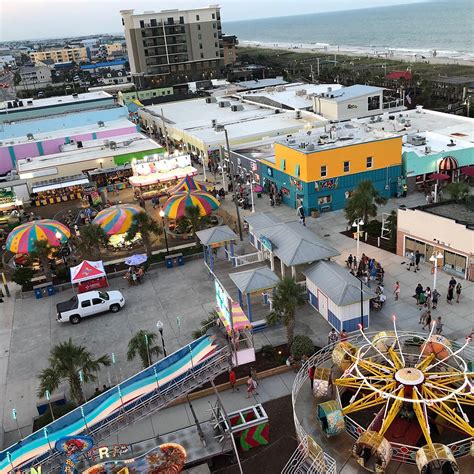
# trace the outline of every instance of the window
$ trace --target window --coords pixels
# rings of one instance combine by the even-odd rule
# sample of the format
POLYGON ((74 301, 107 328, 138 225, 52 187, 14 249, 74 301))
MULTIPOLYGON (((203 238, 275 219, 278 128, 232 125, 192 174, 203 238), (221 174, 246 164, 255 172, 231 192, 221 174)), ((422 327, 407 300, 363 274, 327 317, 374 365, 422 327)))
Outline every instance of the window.
POLYGON ((217 38, 217 33, 214 33, 214 38, 217 38))
POLYGON ((155 19, 151 19, 150 22, 150 26, 155 27, 157 26, 157 20, 155 19))
POLYGON ((212 19, 215 19, 215 13, 212 13, 212 19))
POLYGON ((198 15, 196 15, 196 21, 200 21, 200 16, 198 15))
POLYGON ((344 161, 343 167, 343 171, 346 173, 350 171, 350 162, 348 161, 344 161))
POLYGON ((216 55, 218 58, 219 55, 219 51, 216 51, 216 55))
POLYGON ((179 21, 180 24, 184 24, 184 17, 182 16, 180 16, 179 21))
POLYGON ((203 45, 201 42, 199 45, 199 49, 203 49, 203 45))
POLYGON ((201 29, 201 25, 198 24, 197 27, 198 31, 202 30, 201 29))
POLYGON ((299 177, 300 175, 300 166, 301 165, 297 164, 295 166, 295 176, 299 177))
POLYGON ((321 205, 331 203, 332 199, 332 196, 330 195, 326 195, 328 196, 322 196, 318 198, 318 204, 321 205))
POLYGON ((367 157, 366 162, 366 167, 368 168, 372 168, 373 166, 373 157, 367 157))
POLYGON ((202 52, 200 55, 201 59, 205 58, 204 57, 204 55, 202 52))
POLYGON ((321 177, 326 177, 327 175, 327 167, 326 165, 322 165, 321 168, 321 172, 320 170, 321 177))
POLYGON ((368 109, 369 111, 373 110, 377 110, 380 109, 380 96, 378 95, 376 96, 368 97, 368 109))
POLYGON ((216 23, 213 23, 213 29, 216 29, 217 26, 216 23))
POLYGON ((89 300, 84 300, 83 302, 82 300, 81 307, 83 308, 92 306, 91 305, 91 301, 89 300))
POLYGON ((144 26, 144 20, 140 20, 140 27, 143 28, 144 28, 145 24, 144 26))
POLYGON ((99 305, 103 303, 103 300, 99 298, 93 298, 92 303, 94 305, 99 305))
POLYGON ((215 42, 215 48, 218 48, 219 47, 218 42, 215 42))
POLYGON ((202 34, 199 33, 198 36, 198 40, 202 40, 202 34))
POLYGON ((280 164, 280 169, 283 171, 285 171, 286 165, 285 159, 281 159, 280 164))

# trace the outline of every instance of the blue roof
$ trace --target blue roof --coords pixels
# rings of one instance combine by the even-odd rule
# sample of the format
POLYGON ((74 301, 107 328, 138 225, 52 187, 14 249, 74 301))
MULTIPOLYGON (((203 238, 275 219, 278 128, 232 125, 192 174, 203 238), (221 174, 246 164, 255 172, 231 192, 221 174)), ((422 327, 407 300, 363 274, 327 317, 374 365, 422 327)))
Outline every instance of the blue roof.
POLYGON ((98 68, 105 68, 114 66, 123 65, 126 63, 126 59, 119 59, 114 61, 95 63, 91 64, 87 64, 80 66, 81 70, 95 69, 98 68))
POLYGON ((375 94, 380 93, 385 89, 382 87, 371 86, 365 85, 352 85, 354 86, 344 87, 332 92, 329 94, 335 96, 331 100, 337 101, 341 101, 352 100, 365 95, 370 94, 375 94))

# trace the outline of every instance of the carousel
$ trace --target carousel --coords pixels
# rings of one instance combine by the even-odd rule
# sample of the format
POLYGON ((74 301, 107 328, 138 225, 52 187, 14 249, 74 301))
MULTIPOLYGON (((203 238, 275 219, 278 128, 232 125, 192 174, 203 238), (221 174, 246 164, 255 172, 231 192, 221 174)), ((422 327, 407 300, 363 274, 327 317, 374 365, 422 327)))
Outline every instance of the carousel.
MULTIPOLYGON (((356 440, 350 453, 358 464, 370 472, 383 473, 391 461, 414 464, 422 474, 447 473, 460 473, 456 459, 468 454, 472 448, 474 409, 474 373, 472 369, 474 353, 469 346, 471 339, 467 338, 465 344, 457 345, 443 336, 434 334, 434 326, 429 334, 398 332, 394 316, 393 330, 374 334, 367 334, 362 331, 347 341, 328 346, 311 358, 307 364, 314 364, 313 396, 316 402, 316 427, 312 435, 319 435, 321 442, 329 443, 346 433, 356 440)), ((295 408, 295 424, 306 424, 306 431, 311 431, 310 422, 299 417, 295 408)), ((300 371, 308 370, 306 364, 300 371)))

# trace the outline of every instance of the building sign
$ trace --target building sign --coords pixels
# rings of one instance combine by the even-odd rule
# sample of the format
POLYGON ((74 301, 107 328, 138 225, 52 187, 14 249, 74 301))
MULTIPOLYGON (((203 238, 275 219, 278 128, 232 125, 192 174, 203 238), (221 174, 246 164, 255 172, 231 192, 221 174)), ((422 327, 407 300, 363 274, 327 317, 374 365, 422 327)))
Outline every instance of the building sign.
POLYGON ((268 176, 272 177, 273 175, 273 169, 271 167, 267 167, 267 172, 268 176))
POLYGON ((327 190, 332 190, 337 189, 338 185, 338 178, 329 178, 329 179, 318 181, 315 182, 315 189, 317 192, 327 190))
POLYGON ((355 104, 348 104, 347 107, 349 109, 355 109, 359 107, 355 104))
POLYGON ((215 280, 215 286, 216 300, 218 309, 222 314, 225 318, 229 325, 231 324, 231 301, 225 289, 221 286, 217 280, 215 280))
POLYGON ((272 252, 273 250, 273 244, 270 239, 262 235, 259 239, 261 243, 262 247, 266 248, 268 251, 272 252))
POLYGON ((302 184, 300 180, 293 178, 291 178, 290 181, 291 185, 296 187, 298 190, 302 190, 302 184))
POLYGON ((66 460, 63 466, 62 474, 76 474, 77 472, 76 465, 78 461, 78 457, 86 453, 92 449, 94 443, 92 438, 88 436, 68 436, 59 439, 55 444, 55 449, 61 453, 66 454, 66 460))

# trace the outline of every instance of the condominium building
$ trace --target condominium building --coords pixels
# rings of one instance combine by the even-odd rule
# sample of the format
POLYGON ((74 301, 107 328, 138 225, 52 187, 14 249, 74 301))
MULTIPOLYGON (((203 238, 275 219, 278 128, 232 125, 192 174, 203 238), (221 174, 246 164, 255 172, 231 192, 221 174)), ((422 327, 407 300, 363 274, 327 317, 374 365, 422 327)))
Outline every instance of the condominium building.
POLYGON ((121 14, 124 27, 127 48, 132 76, 139 87, 154 87, 198 80, 209 79, 218 75, 224 64, 224 55, 220 14, 220 8, 216 5, 190 10, 165 10, 158 12, 146 12, 142 14, 135 14, 133 10, 122 10, 121 14))
POLYGON ((62 63, 74 61, 79 63, 88 61, 87 50, 85 47, 81 47, 77 48, 66 48, 57 50, 34 51, 29 53, 31 60, 35 62, 38 61, 43 61, 49 59, 53 60, 56 63, 62 63))

